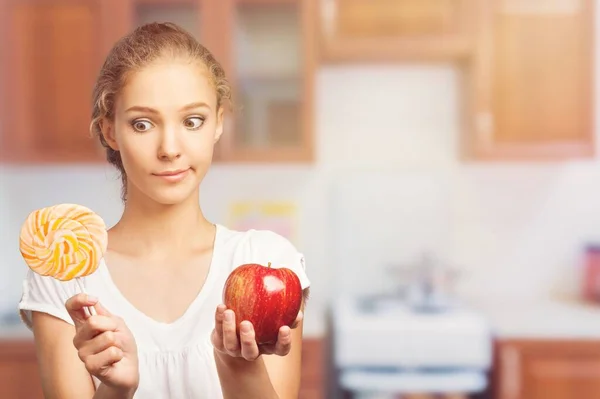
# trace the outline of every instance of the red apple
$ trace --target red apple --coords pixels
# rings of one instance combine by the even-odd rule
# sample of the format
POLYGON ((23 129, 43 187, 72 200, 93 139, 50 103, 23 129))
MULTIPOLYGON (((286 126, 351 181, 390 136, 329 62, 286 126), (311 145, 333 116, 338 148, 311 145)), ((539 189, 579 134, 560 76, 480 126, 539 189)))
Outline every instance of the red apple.
POLYGON ((299 278, 293 271, 287 268, 271 268, 271 262, 267 266, 256 264, 245 264, 234 269, 226 280, 223 292, 224 304, 235 312, 238 335, 240 323, 245 320, 250 321, 254 327, 257 344, 276 343, 279 330, 283 325, 292 326, 301 308, 302 296, 302 290, 299 278))

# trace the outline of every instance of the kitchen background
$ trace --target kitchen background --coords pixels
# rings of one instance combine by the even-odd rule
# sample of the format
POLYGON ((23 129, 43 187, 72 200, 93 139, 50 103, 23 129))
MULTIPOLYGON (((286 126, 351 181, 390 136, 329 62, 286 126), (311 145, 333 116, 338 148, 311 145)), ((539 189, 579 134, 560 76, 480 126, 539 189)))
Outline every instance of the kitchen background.
POLYGON ((100 60, 115 39, 138 23, 155 20, 177 22, 194 32, 224 61, 244 107, 218 152, 216 162, 202 186, 202 203, 210 219, 226 225, 234 220, 236 204, 287 203, 287 212, 264 212, 249 223, 257 227, 283 222, 295 245, 304 253, 313 289, 305 320, 305 374, 302 398, 366 397, 471 397, 510 399, 600 398, 600 305, 584 298, 584 288, 596 266, 594 245, 600 242, 600 168, 595 120, 600 111, 597 100, 600 9, 593 0, 378 0, 166 1, 4 1, 1 6, 0 155, 0 310, 6 317, 0 356, 0 397, 34 397, 16 385, 15 363, 35 371, 29 333, 12 325, 26 267, 18 252, 17 235, 24 219, 33 209, 63 202, 81 203, 97 211, 111 225, 121 213, 120 180, 86 140, 90 88, 100 60), (434 282, 436 298, 420 296, 424 277, 457 271, 453 285, 434 282), (430 254, 436 267, 412 269, 425 275, 409 274, 400 266, 419 266, 422 254, 430 254), (375 310, 356 310, 368 301, 375 310), (55 101, 54 112, 42 109, 55 101))

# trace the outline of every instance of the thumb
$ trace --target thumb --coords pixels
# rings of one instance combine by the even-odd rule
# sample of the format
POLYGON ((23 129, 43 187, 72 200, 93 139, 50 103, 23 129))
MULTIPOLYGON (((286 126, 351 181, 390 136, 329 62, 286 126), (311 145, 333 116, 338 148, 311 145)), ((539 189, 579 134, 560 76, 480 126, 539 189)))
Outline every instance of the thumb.
POLYGON ((85 294, 81 293, 73 296, 66 301, 65 306, 67 311, 74 323, 76 328, 78 328, 87 320, 88 316, 84 307, 93 306, 98 303, 98 299, 92 296, 85 294))

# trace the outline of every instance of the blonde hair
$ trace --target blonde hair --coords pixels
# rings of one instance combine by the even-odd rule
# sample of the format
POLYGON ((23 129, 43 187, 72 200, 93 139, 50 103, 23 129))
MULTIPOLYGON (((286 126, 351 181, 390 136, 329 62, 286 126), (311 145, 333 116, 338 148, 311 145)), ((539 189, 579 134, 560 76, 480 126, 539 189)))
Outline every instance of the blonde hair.
POLYGON ((127 177, 119 151, 112 150, 102 133, 102 121, 106 119, 113 120, 115 99, 126 83, 128 77, 135 72, 163 57, 187 57, 191 60, 201 62, 207 69, 216 92, 218 108, 231 100, 231 90, 223 68, 210 51, 200 44, 190 33, 173 23, 158 23, 154 22, 140 26, 117 42, 110 51, 101 69, 93 90, 93 100, 92 119, 90 127, 91 133, 99 138, 100 143, 106 150, 106 158, 108 162, 117 168, 121 176, 122 182, 122 200, 126 201, 127 191, 127 177))

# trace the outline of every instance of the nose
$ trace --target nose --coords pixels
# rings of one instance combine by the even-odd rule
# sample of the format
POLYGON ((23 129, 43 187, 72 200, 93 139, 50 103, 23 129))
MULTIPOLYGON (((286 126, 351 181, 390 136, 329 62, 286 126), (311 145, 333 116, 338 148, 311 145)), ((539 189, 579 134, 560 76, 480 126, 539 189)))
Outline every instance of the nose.
POLYGON ((176 129, 166 127, 162 132, 158 149, 158 157, 160 160, 169 161, 177 159, 181 156, 181 147, 176 129))

